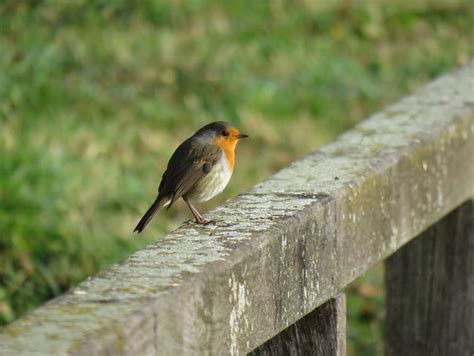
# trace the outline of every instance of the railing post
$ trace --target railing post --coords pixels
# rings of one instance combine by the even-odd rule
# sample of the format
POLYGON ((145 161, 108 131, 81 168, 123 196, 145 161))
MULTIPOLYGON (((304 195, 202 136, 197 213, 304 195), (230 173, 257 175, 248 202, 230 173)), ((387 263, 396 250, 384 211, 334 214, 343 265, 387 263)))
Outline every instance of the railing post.
POLYGON ((448 215, 398 251, 386 261, 386 284, 387 326, 386 355, 472 355, 474 351, 474 234, 473 223, 474 217, 473 200, 469 200, 448 215))
POLYGON ((346 332, 346 315, 345 296, 340 294, 319 307, 250 353, 248 355, 257 356, 285 356, 289 355, 340 356, 345 356, 346 332))

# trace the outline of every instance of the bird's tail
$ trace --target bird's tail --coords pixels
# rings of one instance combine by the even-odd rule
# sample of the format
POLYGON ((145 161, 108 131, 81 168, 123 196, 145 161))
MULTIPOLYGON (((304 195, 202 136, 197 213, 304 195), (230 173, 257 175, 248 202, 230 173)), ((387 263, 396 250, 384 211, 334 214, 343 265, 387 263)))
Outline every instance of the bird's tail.
POLYGON ((154 202, 141 219, 133 231, 133 232, 138 231, 136 232, 141 233, 151 220, 154 216, 165 204, 167 200, 168 199, 161 197, 157 197, 155 201, 154 202))

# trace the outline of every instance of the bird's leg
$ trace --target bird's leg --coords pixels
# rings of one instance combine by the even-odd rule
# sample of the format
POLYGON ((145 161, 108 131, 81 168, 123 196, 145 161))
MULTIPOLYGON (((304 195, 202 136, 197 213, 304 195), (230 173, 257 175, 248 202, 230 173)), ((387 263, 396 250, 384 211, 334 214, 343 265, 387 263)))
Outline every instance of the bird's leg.
POLYGON ((195 218, 195 222, 198 224, 200 224, 205 225, 211 223, 211 221, 204 219, 198 211, 187 199, 183 197, 183 199, 186 203, 190 209, 192 213, 195 218))

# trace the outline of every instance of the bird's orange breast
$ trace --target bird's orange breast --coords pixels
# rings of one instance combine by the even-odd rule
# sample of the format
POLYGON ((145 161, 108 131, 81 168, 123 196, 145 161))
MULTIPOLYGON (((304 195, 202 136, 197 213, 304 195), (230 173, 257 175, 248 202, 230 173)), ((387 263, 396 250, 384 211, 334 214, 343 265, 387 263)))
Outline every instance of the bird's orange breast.
POLYGON ((213 143, 223 149, 228 163, 231 170, 232 172, 234 167, 235 153, 235 148, 237 143, 237 139, 236 138, 232 136, 227 136, 229 137, 218 137, 213 140, 213 143))

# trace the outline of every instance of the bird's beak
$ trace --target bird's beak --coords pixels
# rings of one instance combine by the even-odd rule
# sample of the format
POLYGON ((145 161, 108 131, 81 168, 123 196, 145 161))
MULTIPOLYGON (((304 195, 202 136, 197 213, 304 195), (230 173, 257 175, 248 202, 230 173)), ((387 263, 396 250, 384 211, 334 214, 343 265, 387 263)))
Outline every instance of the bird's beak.
POLYGON ((236 135, 236 138, 241 139, 246 138, 250 137, 249 136, 245 134, 239 133, 240 134, 236 135))

